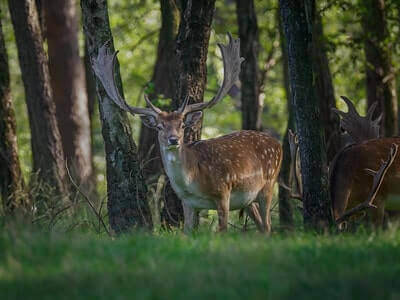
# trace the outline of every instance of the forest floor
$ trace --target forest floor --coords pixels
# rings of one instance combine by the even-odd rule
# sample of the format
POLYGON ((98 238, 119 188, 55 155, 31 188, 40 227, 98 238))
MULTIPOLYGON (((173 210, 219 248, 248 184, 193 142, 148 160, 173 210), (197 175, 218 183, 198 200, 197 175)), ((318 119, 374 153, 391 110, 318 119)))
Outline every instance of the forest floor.
POLYGON ((400 230, 390 229, 384 232, 330 235, 320 236, 302 233, 274 234, 269 238, 256 233, 230 233, 224 234, 198 233, 190 237, 177 233, 148 234, 138 233, 112 239, 106 236, 83 233, 43 233, 24 230, 4 230, 0 235, 0 299, 234 299, 400 299, 400 230))

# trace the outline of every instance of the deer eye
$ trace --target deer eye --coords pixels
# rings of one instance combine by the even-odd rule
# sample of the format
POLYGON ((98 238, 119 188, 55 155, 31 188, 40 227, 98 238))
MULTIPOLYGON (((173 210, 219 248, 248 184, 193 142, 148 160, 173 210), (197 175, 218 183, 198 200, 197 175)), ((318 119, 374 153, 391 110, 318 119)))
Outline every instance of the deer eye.
POLYGON ((157 129, 161 130, 165 128, 164 127, 163 123, 158 123, 157 125, 157 129))

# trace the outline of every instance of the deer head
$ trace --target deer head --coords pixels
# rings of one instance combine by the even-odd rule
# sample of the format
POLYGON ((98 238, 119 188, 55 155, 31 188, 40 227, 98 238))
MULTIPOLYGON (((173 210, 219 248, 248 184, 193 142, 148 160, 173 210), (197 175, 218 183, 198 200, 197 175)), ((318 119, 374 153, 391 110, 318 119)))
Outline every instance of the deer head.
POLYGON ((196 126, 202 117, 202 110, 212 107, 222 99, 228 92, 234 83, 238 80, 241 62, 245 59, 240 57, 240 39, 233 39, 230 33, 228 33, 229 41, 228 45, 217 44, 222 54, 224 70, 224 76, 223 83, 216 94, 210 101, 193 104, 189 104, 190 97, 186 96, 181 105, 176 111, 170 112, 163 111, 153 105, 146 94, 144 98, 149 108, 140 108, 130 106, 120 94, 116 86, 114 76, 114 68, 117 52, 111 54, 106 42, 98 51, 97 58, 93 59, 92 63, 92 67, 96 75, 102 83, 107 94, 115 104, 119 106, 121 109, 130 113, 139 115, 144 125, 158 131, 160 145, 171 150, 179 148, 183 143, 184 129, 196 126))
POLYGON ((346 113, 335 108, 331 109, 341 117, 340 124, 341 128, 346 131, 355 144, 369 139, 379 138, 379 124, 382 118, 382 114, 377 118, 373 121, 372 118, 373 114, 377 106, 377 102, 373 103, 369 109, 365 118, 358 114, 358 113, 352 102, 345 96, 341 96, 348 108, 348 112, 346 113))

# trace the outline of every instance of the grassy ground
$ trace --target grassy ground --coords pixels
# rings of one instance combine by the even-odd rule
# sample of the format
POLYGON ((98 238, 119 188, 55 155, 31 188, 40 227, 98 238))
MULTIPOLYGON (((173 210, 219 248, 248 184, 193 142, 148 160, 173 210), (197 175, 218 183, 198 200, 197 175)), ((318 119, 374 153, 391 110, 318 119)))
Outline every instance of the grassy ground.
POLYGON ((188 237, 178 234, 134 234, 112 240, 106 236, 101 237, 91 234, 74 234, 38 233, 5 230, 0 236, 0 299, 217 299, 400 299, 400 232, 392 230, 377 234, 359 233, 355 235, 318 236, 300 233, 286 236, 277 234, 267 238, 258 234, 229 233, 224 235, 201 233, 188 237))

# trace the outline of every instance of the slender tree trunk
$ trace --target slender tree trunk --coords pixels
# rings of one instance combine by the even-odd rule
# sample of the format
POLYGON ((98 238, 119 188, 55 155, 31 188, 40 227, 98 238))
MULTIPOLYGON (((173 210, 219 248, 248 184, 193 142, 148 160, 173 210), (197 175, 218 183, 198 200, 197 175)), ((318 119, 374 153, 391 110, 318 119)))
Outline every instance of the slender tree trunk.
POLYGON ((303 184, 303 214, 305 227, 321 230, 332 222, 331 208, 328 187, 326 156, 323 131, 321 127, 318 102, 315 95, 315 88, 313 84, 312 55, 313 1, 305 0, 294 1, 290 0, 280 0, 280 10, 287 49, 292 103, 294 111, 299 138, 301 165, 303 184))
MULTIPOLYGON (((136 146, 131 136, 131 130, 126 113, 116 106, 108 97, 102 86, 100 81, 96 79, 96 85, 98 93, 100 116, 102 123, 102 132, 105 144, 107 171, 108 212, 110 225, 113 230, 118 233, 126 231, 130 229, 134 226, 141 227, 151 227, 152 223, 149 207, 146 201, 146 187, 139 166, 136 146)), ((92 61, 97 51, 107 40, 112 50, 114 50, 113 41, 109 21, 107 5, 107 1, 103 0, 81 0, 84 31, 87 42, 89 53, 92 61)), ((116 67, 115 78, 117 86, 122 90, 122 86, 119 67, 116 67)))
MULTIPOLYGON (((10 89, 10 80, 8 60, 3 33, 2 26, 0 17, 0 195, 2 199, 3 208, 6 215, 11 215, 17 210, 26 208, 28 200, 23 196, 24 186, 24 182, 20 166, 18 154, 16 131, 16 124, 10 89)), ((1 10, 0 15, 1 18, 1 10)))
POLYGON ((19 59, 25 91, 31 132, 31 139, 33 158, 33 172, 37 173, 39 181, 47 184, 54 189, 58 194, 65 195, 67 191, 65 165, 60 136, 55 115, 55 107, 52 98, 52 89, 51 89, 47 58, 43 48, 43 43, 38 18, 37 12, 34 0, 9 0, 8 2, 16 39, 19 59))
MULTIPOLYGON (((176 44, 176 60, 177 64, 176 85, 176 92, 173 101, 173 108, 177 109, 186 96, 190 97, 190 103, 197 103, 203 101, 207 73, 206 64, 211 27, 215 4, 215 0, 181 0, 181 13, 180 22, 176 44)), ((162 217, 163 221, 173 225, 183 221, 183 211, 181 202, 168 184, 165 207, 162 212, 162 217)), ((201 135, 201 125, 194 129, 190 128, 185 131, 185 142, 190 142, 200 139, 201 135)))
POLYGON ((332 110, 336 105, 334 90, 330 71, 328 58, 326 52, 326 46, 324 42, 323 28, 322 19, 319 13, 316 12, 313 35, 313 64, 314 76, 317 100, 319 104, 321 120, 325 135, 325 139, 327 146, 327 158, 329 163, 341 147, 340 142, 339 120, 337 115, 332 110))
MULTIPOLYGON (((157 54, 157 58, 154 69, 152 81, 154 85, 154 94, 150 95, 150 99, 165 98, 173 98, 176 87, 176 82, 174 77, 175 73, 175 42, 178 28, 179 16, 179 11, 177 7, 176 0, 160 0, 161 15, 162 21, 159 37, 157 54)), ((139 156, 143 162, 144 167, 145 177, 153 176, 161 174, 163 170, 158 141, 158 135, 156 131, 147 127, 142 124, 140 133, 139 150, 139 156)), ((165 111, 170 107, 162 107, 165 111)))
MULTIPOLYGON (((294 119, 294 115, 290 101, 291 98, 290 91, 288 69, 288 60, 284 37, 282 29, 282 25, 279 20, 280 32, 280 39, 283 62, 283 74, 284 84, 286 95, 288 118, 287 128, 284 136, 283 143, 283 159, 279 176, 280 181, 286 184, 290 184, 292 180, 290 177, 290 170, 292 165, 290 151, 289 141, 288 137, 290 128, 295 133, 294 119)), ((280 222, 281 226, 285 229, 293 229, 294 225, 293 214, 293 206, 289 191, 283 187, 279 185, 279 214, 280 222)))
POLYGON ((381 124, 381 136, 393 136, 398 134, 398 107, 396 90, 395 73, 391 61, 391 51, 388 39, 388 32, 385 13, 385 0, 361 0, 362 21, 365 35, 364 46, 366 61, 366 74, 367 96, 368 108, 375 102, 378 101, 378 106, 375 112, 375 117, 383 112, 383 120, 381 124))
POLYGON ((86 92, 84 67, 81 59, 79 55, 78 32, 78 23, 75 0, 43 0, 47 30, 47 38, 49 61, 49 67, 53 92, 53 97, 56 107, 56 114, 65 156, 73 175, 86 192, 90 192, 94 188, 91 181, 92 177, 91 141, 87 94, 86 92))
POLYGON ((242 122, 242 129, 260 130, 262 125, 261 119, 262 107, 259 98, 260 91, 259 72, 258 61, 259 39, 257 19, 253 0, 236 0, 236 10, 239 29, 239 35, 241 42, 241 54, 245 59, 240 73, 241 87, 241 100, 242 122))

